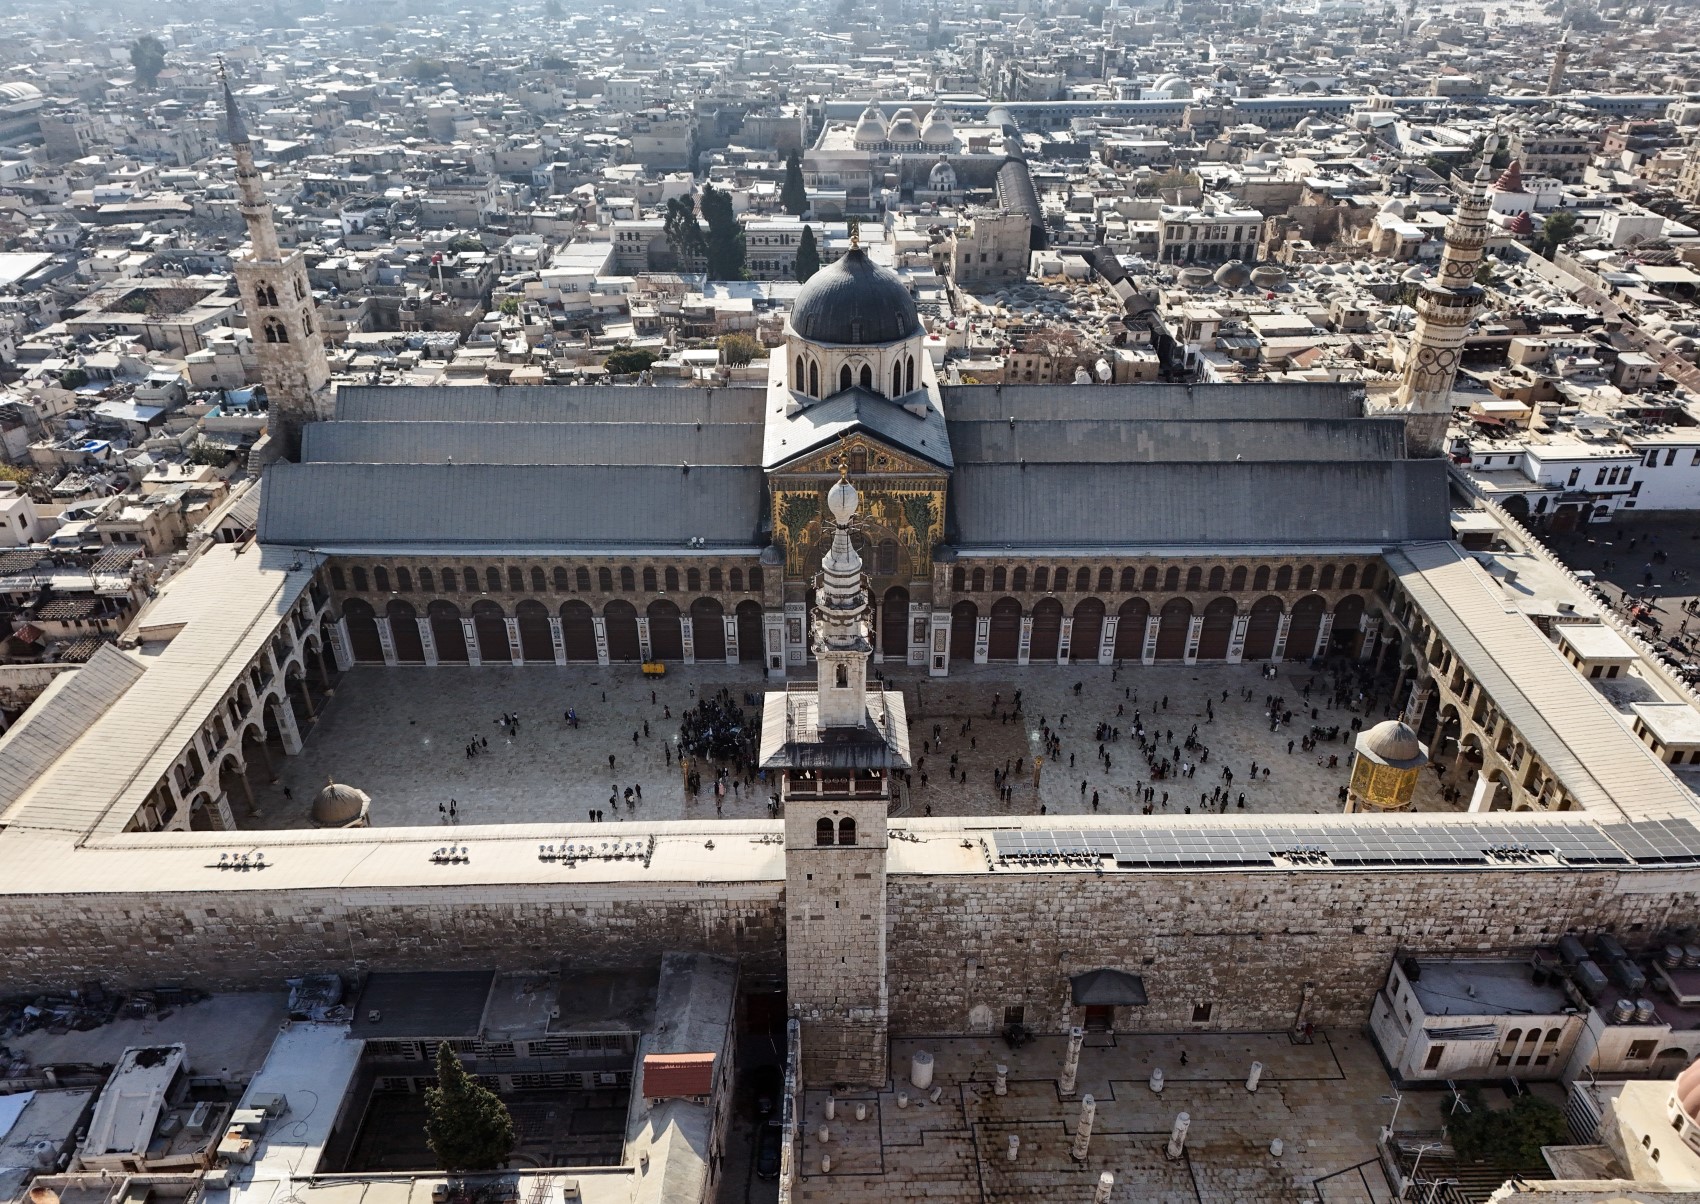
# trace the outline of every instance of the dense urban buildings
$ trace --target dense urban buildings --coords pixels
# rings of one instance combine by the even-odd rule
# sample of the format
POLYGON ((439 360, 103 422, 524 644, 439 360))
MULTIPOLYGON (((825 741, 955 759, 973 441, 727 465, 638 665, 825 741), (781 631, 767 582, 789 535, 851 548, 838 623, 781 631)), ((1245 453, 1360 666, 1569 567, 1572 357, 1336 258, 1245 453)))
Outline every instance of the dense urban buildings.
POLYGON ((610 1204, 941 1198, 952 1201, 1678 1200, 1700 1188, 1700 588, 1700 51, 1683 5, 987 4, 626 7, 561 0, 485 9, 330 1, 52 6, 29 0, 0 16, 0 1018, 4 1197, 39 1204, 343 1204, 353 1196, 610 1204))

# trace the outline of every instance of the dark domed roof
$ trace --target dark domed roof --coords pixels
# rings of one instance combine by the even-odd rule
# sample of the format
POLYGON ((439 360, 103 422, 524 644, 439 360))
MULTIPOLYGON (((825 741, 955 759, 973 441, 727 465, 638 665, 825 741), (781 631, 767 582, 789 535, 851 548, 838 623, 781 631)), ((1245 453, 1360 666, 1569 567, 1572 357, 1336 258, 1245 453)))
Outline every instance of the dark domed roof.
POLYGON ((896 273, 873 263, 864 249, 853 247, 839 260, 815 273, 799 290, 790 319, 791 328, 801 337, 815 343, 869 345, 895 342, 922 333, 916 307, 904 283, 896 273))

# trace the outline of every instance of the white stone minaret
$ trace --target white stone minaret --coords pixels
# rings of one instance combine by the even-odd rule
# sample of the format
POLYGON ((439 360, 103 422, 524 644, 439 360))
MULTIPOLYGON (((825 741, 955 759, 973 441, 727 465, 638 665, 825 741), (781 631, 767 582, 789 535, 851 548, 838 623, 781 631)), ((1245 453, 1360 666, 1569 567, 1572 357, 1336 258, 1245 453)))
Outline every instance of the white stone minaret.
POLYGON ((827 507, 834 521, 833 544, 824 559, 818 585, 812 649, 818 664, 818 725, 824 729, 860 727, 867 723, 866 690, 867 668, 872 650, 867 620, 868 602, 863 580, 861 559, 851 543, 851 523, 859 505, 859 495, 848 479, 848 465, 841 465, 841 479, 827 494, 827 507))
POLYGON ((1444 233, 1445 247, 1435 279, 1425 283, 1416 300, 1417 318, 1397 399, 1397 408, 1405 411, 1407 452, 1414 457, 1434 457, 1443 454, 1447 428, 1451 418, 1451 394, 1469 325, 1480 311, 1484 292, 1475 281, 1489 234, 1488 230, 1491 143, 1472 182, 1468 185, 1444 233))
POLYGON ((235 272, 268 401, 268 434, 281 458, 296 459, 299 455, 301 429, 306 423, 330 416, 330 371, 317 322, 303 254, 298 250, 285 255, 279 245, 272 210, 254 161, 252 145, 225 71, 220 67, 229 138, 236 161, 241 210, 251 240, 247 255, 235 262, 235 272))
POLYGON ((1561 35, 1561 40, 1555 51, 1555 55, 1546 86, 1546 96, 1558 96, 1564 91, 1567 64, 1571 49, 1568 42, 1568 33, 1561 35))

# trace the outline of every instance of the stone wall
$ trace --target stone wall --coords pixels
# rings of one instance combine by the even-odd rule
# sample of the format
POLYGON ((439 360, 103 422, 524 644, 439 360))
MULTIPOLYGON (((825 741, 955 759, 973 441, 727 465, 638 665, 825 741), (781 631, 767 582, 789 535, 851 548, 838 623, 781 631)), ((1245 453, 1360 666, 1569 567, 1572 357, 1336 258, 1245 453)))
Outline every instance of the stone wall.
POLYGON ((1361 1024, 1396 952, 1402 949, 1433 953, 1526 949, 1574 929, 1614 931, 1631 949, 1645 946, 1667 930, 1692 931, 1700 916, 1700 880, 1672 872, 1626 874, 1573 869, 1550 871, 1377 872, 1276 870, 1223 873, 892 876, 888 901, 891 1031, 898 1034, 988 1031, 1001 1028, 1006 1006, 1023 1006, 1025 1024, 1056 1033, 1084 1018, 1069 1006, 1069 975, 1107 966, 1142 975, 1150 1003, 1142 1009, 1117 1009, 1116 1023, 1147 1029, 1268 1030, 1292 1026, 1311 982, 1308 1019, 1318 1024, 1361 1024), (1195 1008, 1209 1005, 1209 1020, 1194 1021, 1195 1008))
POLYGON ((0 989, 7 993, 69 987, 94 978, 112 987, 181 983, 212 989, 275 988, 284 978, 315 971, 475 969, 601 969, 653 963, 666 951, 703 952, 741 959, 746 980, 780 979, 783 921, 780 883, 717 884, 645 882, 616 886, 413 888, 389 890, 96 894, 0 898, 0 989))

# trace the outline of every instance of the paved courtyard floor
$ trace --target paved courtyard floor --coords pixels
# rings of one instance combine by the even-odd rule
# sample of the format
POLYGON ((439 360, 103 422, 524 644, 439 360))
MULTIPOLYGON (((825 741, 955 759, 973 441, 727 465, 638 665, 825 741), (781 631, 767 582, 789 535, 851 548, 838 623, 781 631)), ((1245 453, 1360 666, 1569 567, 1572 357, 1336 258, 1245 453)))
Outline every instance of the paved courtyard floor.
MULTIPOLYGON (((971 1204, 1018 1200, 1088 1202, 1103 1170, 1115 1175, 1114 1204, 1278 1204, 1289 1201, 1352 1204, 1393 1199, 1376 1158, 1376 1133, 1391 1117, 1390 1084, 1367 1036, 1327 1032, 1299 1045, 1286 1034, 1091 1035, 1082 1053, 1075 1095, 1061 1097, 1057 1083, 1067 1039, 1044 1036, 1017 1051, 992 1038, 897 1040, 892 1046, 892 1090, 837 1097, 835 1120, 825 1120, 826 1092, 808 1093, 799 1197, 811 1204, 873 1204, 906 1198, 971 1204), (917 1048, 934 1054, 938 1102, 909 1085, 910 1057, 917 1048), (1094 1096, 1096 1115, 1086 1160, 1076 1163, 1070 1153, 1083 1094, 1094 1096), (1165 1148, 1179 1112, 1191 1118, 1183 1157, 1169 1160, 1165 1148), (1244 1083, 1253 1060, 1264 1066, 1258 1091, 1248 1093, 1244 1083), (994 1093, 995 1065, 1009 1066, 1008 1095, 994 1093), (1166 1081, 1160 1095, 1148 1086, 1153 1068, 1163 1068, 1166 1081), (1006 1156, 1011 1135, 1021 1138, 1015 1161, 1006 1156), (865 1122, 853 1119, 858 1099, 869 1108, 865 1122), (1275 1137, 1285 1145, 1279 1158, 1269 1152, 1275 1137), (822 1171, 822 1154, 831 1155, 831 1171, 822 1171)), ((1407 1093, 1400 1106, 1399 1129, 1437 1130, 1448 1097, 1443 1093, 1407 1093)))
MULTIPOLYGON (((908 814, 995 815, 1090 812, 1094 792, 1102 814, 1139 813, 1149 784, 1154 814, 1181 814, 1219 787, 1228 790, 1228 811, 1255 813, 1336 813, 1351 761, 1350 722, 1359 716, 1367 727, 1384 718, 1384 697, 1368 713, 1332 708, 1322 677, 1288 664, 1270 680, 1254 665, 1158 666, 956 666, 948 679, 901 669, 888 676, 908 700, 917 765, 897 809, 908 814), (1195 725, 1208 759, 1180 748, 1179 758, 1198 764, 1194 778, 1153 781, 1131 733, 1136 713, 1169 744, 1182 745, 1195 725), (1033 763, 1047 725, 1062 739, 1061 757, 1047 759, 1034 786, 1033 763), (1294 723, 1271 732, 1266 698, 1281 695, 1294 723), (1093 729, 1101 722, 1121 728, 1121 739, 1105 742, 1111 767, 1104 769, 1093 729), (1304 752, 1300 741, 1313 726, 1339 729, 1342 737, 1304 752), (1000 800, 992 772, 1009 767, 1014 796, 1000 800), (1301 691, 1314 678, 1315 720, 1301 691), (1023 694, 1020 720, 1012 713, 1015 691, 1023 694)), ((601 808, 607 821, 713 817, 712 791, 689 797, 663 743, 677 741, 679 717, 703 694, 729 688, 736 699, 768 689, 758 670, 747 666, 672 667, 659 682, 643 678, 636 667, 359 667, 344 675, 297 757, 274 757, 279 781, 255 784, 261 817, 237 816, 245 829, 305 828, 311 799, 330 777, 369 793, 374 827, 444 824, 450 802, 460 823, 576 821, 601 808), (608 799, 629 786, 641 787, 642 799, 629 809, 608 799), (519 733, 510 736, 497 721, 504 711, 520 715, 519 733), (580 728, 570 730, 562 718, 569 705, 579 714, 580 728), (464 749, 474 737, 488 750, 469 760, 464 749)), ((726 796, 721 813, 729 817, 766 816, 768 790, 759 783, 726 796)), ((1444 809, 1434 775, 1422 775, 1417 808, 1444 809)))

